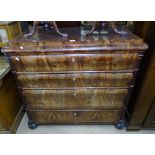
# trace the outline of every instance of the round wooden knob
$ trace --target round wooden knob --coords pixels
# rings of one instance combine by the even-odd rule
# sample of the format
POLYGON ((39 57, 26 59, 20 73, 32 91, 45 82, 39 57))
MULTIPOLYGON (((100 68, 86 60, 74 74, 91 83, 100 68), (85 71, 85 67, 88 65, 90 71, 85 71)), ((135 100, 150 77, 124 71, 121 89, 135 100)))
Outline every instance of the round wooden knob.
POLYGON ((77 95, 74 91, 74 96, 76 96, 77 95))
POLYGON ((73 80, 74 81, 77 79, 74 77, 73 80))

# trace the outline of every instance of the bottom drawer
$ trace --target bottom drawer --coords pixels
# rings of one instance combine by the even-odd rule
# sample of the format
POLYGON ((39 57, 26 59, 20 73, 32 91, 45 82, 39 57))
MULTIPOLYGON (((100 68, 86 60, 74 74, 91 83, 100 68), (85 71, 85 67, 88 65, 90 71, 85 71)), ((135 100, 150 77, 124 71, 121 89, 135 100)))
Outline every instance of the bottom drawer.
POLYGON ((64 123, 69 124, 84 123, 113 123, 117 122, 120 118, 122 110, 99 110, 97 111, 30 111, 30 114, 32 118, 32 120, 40 124, 55 124, 59 123, 66 124, 64 123))

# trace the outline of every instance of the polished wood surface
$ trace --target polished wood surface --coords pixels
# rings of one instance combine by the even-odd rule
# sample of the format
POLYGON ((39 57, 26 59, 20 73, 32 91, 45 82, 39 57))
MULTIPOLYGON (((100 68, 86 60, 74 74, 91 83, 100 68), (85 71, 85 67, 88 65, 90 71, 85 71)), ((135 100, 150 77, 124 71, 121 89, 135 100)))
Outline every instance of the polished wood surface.
POLYGON ((3 48, 4 53, 12 53, 13 55, 18 54, 26 54, 30 53, 32 55, 33 52, 38 53, 36 52, 43 53, 49 53, 54 52, 58 53, 62 52, 62 53, 67 51, 75 53, 80 50, 83 54, 86 50, 87 52, 92 51, 95 53, 101 50, 105 50, 103 51, 106 52, 110 51, 115 53, 116 50, 124 52, 130 51, 131 52, 139 52, 144 51, 148 47, 143 41, 143 40, 130 32, 127 33, 129 34, 125 37, 121 37, 120 35, 116 35, 112 33, 107 34, 103 35, 102 34, 89 36, 87 37, 83 36, 81 29, 82 28, 67 28, 63 29, 59 29, 63 32, 67 33, 69 37, 65 38, 61 37, 56 34, 51 34, 51 31, 47 31, 41 30, 36 33, 33 37, 28 39, 22 35, 15 39, 15 40, 11 41, 8 47, 3 48))
POLYGON ((32 115, 32 119, 40 124, 48 124, 55 123, 53 124, 66 123, 70 124, 79 123, 110 123, 117 122, 119 119, 121 112, 122 111, 112 111, 108 110, 110 111, 30 111, 31 115, 32 115))
POLYGON ((123 107, 124 100, 129 90, 125 89, 80 89, 58 90, 54 89, 56 90, 23 90, 23 95, 24 95, 30 109, 36 109, 34 108, 41 109, 65 109, 63 108, 70 109, 119 109, 123 107))
POLYGON ((72 55, 68 54, 64 55, 57 55, 39 56, 35 55, 35 56, 32 55, 30 59, 28 56, 19 56, 21 57, 15 56, 11 57, 11 62, 15 68, 16 73, 17 72, 44 72, 65 71, 101 71, 106 70, 104 71, 115 70, 131 70, 136 68, 136 63, 138 59, 138 55, 137 53, 131 54, 119 54, 115 53, 117 54, 86 54, 72 55))
POLYGON ((134 85, 133 81, 134 77, 138 70, 138 65, 143 56, 144 51, 147 47, 143 40, 129 32, 126 38, 116 34, 100 35, 94 35, 86 37, 81 34, 82 32, 80 28, 65 28, 60 31, 66 33, 70 36, 65 39, 48 31, 43 32, 40 30, 31 38, 27 39, 22 36, 11 42, 8 47, 3 48, 3 51, 7 57, 12 66, 12 70, 17 80, 19 89, 23 97, 23 101, 26 106, 26 108, 29 118, 29 122, 33 122, 40 124, 65 123, 105 123, 114 124, 118 121, 124 119, 125 107, 127 103, 129 95, 129 92, 134 85))
POLYGON ((17 78, 20 82, 21 87, 26 88, 54 88, 73 87, 128 87, 131 85, 130 83, 133 77, 133 73, 109 73, 91 72, 87 73, 87 72, 82 73, 78 73, 74 72, 75 73, 69 73, 65 74, 61 73, 57 74, 35 74, 30 73, 28 74, 19 74, 18 73, 17 78))

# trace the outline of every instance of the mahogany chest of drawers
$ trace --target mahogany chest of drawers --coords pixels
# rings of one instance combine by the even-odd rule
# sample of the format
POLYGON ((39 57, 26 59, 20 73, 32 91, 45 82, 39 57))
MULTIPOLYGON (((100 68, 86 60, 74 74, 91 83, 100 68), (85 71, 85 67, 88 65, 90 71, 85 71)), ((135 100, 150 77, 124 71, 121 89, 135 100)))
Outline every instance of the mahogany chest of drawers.
POLYGON ((8 47, 3 48, 3 52, 6 56, 11 64, 12 70, 18 86, 19 91, 22 97, 29 119, 29 128, 36 128, 38 124, 87 124, 91 123, 116 124, 116 128, 122 128, 125 123, 124 120, 124 116, 130 93, 134 85, 134 79, 138 70, 139 64, 147 45, 138 37, 130 33, 125 38, 115 34, 101 35, 95 35, 84 37, 81 34, 80 28, 67 28, 61 31, 67 32, 69 36, 67 39, 58 36, 54 33, 46 31, 40 31, 31 38, 28 39, 22 36, 10 43, 8 47))

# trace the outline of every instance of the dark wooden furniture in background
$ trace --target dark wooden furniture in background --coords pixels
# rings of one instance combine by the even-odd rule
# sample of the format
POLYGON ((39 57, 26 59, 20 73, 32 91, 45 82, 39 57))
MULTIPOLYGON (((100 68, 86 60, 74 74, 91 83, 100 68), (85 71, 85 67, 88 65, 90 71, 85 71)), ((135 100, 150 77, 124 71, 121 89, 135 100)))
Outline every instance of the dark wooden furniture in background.
POLYGON ((0 21, 0 48, 2 48, 2 47, 7 45, 8 43, 8 42, 17 37, 17 36, 22 34, 21 25, 20 27, 20 22, 14 21, 0 21))
POLYGON ((24 107, 19 97, 15 81, 11 72, 10 73, 10 68, 8 63, 5 59, 4 56, 0 56, 0 133, 16 133, 16 131, 18 127, 22 117, 24 113, 24 107))
POLYGON ((135 22, 134 30, 134 34, 135 33, 144 39, 144 41, 148 43, 149 47, 149 49, 145 52, 145 56, 141 64, 139 73, 136 80, 136 85, 132 94, 129 106, 129 112, 131 113, 131 117, 129 121, 128 128, 126 129, 130 130, 149 129, 155 129, 155 22, 135 22))
MULTIPOLYGON (((18 127, 20 123, 22 117, 24 113, 24 107, 21 102, 20 97, 19 97, 15 81, 11 72, 10 69, 9 63, 6 60, 4 56, 1 52, 1 48, 0 51, 0 133, 16 133, 18 127)), ((1 20, 0 25, 0 48, 4 46, 8 45, 8 42, 20 35, 21 35, 22 31, 21 29, 20 22, 14 21, 6 21, 2 22, 1 20)))
POLYGON ((10 43, 10 46, 4 48, 3 51, 10 63, 12 68, 12 72, 14 75, 26 109, 29 119, 29 127, 33 129, 37 127, 38 124, 88 124, 92 123, 111 124, 116 124, 116 127, 120 129, 124 126, 124 115, 126 111, 126 107, 132 89, 134 85, 134 79, 138 70, 140 62, 143 56, 143 53, 147 46, 140 38, 130 33, 125 38, 115 34, 101 35, 94 35, 86 37, 82 36, 81 33, 80 28, 66 28, 61 31, 68 33, 69 38, 63 38, 50 31, 38 31, 33 37, 28 39, 23 37, 17 39, 10 43))
MULTIPOLYGON (((81 25, 81 21, 56 21, 58 27, 64 28, 65 27, 80 27, 81 25)), ((27 21, 28 25, 33 26, 33 21, 28 21, 28 23, 27 21)))

